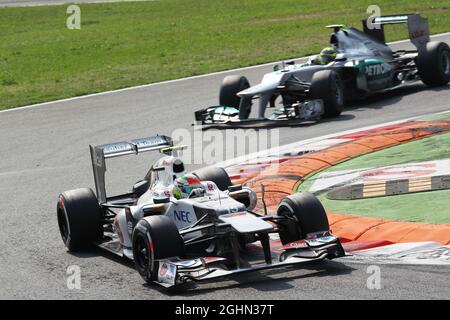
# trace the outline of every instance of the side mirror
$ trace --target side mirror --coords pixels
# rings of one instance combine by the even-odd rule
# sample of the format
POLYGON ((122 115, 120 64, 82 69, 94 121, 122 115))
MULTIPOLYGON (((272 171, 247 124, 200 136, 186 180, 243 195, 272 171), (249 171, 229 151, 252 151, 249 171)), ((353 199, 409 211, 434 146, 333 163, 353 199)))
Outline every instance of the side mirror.
POLYGON ((142 180, 138 182, 133 186, 132 193, 137 197, 139 197, 147 191, 149 187, 149 181, 147 180, 142 180))
POLYGON ((170 198, 168 197, 154 197, 153 200, 154 204, 161 204, 168 203, 170 202, 170 198))
POLYGON ((335 61, 346 61, 347 59, 344 54, 340 53, 338 54, 337 55, 335 59, 335 61))
POLYGON ((228 191, 230 192, 234 192, 237 191, 242 190, 242 185, 240 184, 236 184, 238 185, 232 185, 228 187, 228 191))

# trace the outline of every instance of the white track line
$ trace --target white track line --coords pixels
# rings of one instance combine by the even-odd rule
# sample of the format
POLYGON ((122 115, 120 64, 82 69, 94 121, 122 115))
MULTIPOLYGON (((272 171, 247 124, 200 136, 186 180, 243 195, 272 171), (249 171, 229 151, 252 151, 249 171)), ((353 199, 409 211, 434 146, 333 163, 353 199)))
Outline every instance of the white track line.
POLYGON ((59 2, 45 3, 45 1, 41 2, 32 3, 28 2, 10 3, 0 3, 0 8, 7 8, 28 7, 51 6, 69 5, 74 4, 80 5, 85 4, 102 4, 122 2, 150 2, 161 1, 159 0, 100 0, 84 1, 86 2, 80 1, 75 0, 73 1, 63 1, 59 2))
MULTIPOLYGON (((280 61, 276 61, 262 64, 238 68, 194 76, 170 80, 141 85, 119 89, 84 95, 82 96, 68 98, 35 104, 14 108, 0 111, 0 113, 19 111, 42 106, 47 106, 58 103, 67 102, 75 100, 82 99, 104 95, 118 93, 138 89, 146 88, 154 86, 169 84, 184 81, 202 78, 217 75, 223 74, 231 72, 242 71, 272 65, 280 61)), ((409 41, 409 39, 404 39, 406 40, 402 40, 386 43, 390 45, 395 44, 404 43, 409 41)), ((431 35, 431 37, 437 37, 450 35, 450 31, 445 33, 431 35)), ((308 58, 313 56, 308 56, 299 58, 287 59, 289 60, 296 60, 308 58)))

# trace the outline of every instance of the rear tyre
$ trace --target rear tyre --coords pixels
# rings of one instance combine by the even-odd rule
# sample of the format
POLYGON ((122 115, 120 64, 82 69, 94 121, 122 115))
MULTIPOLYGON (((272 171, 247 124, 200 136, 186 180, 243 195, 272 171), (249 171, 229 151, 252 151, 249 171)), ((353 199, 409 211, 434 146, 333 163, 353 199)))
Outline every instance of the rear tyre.
POLYGON ((249 117, 251 109, 251 99, 242 99, 242 106, 241 103, 241 98, 237 94, 237 93, 250 87, 249 81, 246 77, 237 75, 232 75, 224 78, 221 87, 219 95, 219 104, 225 106, 231 107, 239 109, 239 119, 246 119, 249 117))
POLYGON ((192 173, 195 175, 202 181, 211 181, 215 183, 219 189, 223 191, 227 190, 229 186, 233 186, 230 178, 226 171, 223 168, 219 167, 212 167, 208 168, 203 168, 192 173))
POLYGON ((325 210, 319 200, 312 194, 307 192, 306 192, 298 193, 285 197, 280 203, 277 210, 277 215, 292 218, 281 225, 279 234, 281 242, 285 244, 296 241, 301 239, 305 239, 308 234, 318 232, 329 230, 329 224, 325 210))
POLYGON ((343 83, 339 76, 335 71, 331 70, 322 70, 315 73, 312 78, 310 92, 311 90, 311 97, 314 99, 323 99, 324 105, 324 117, 336 117, 340 115, 343 110, 345 102, 344 91, 343 83))
POLYGON ((147 283, 151 283, 152 281, 157 279, 158 264, 156 260, 174 257, 183 257, 185 254, 184 242, 174 222, 168 216, 156 215, 143 218, 138 223, 134 229, 132 237, 133 253, 133 257, 136 269, 141 276, 147 283))
POLYGON ((416 59, 416 64, 418 68, 419 75, 423 83, 429 86, 441 86, 447 84, 450 80, 450 48, 446 43, 433 41, 426 44, 425 50, 419 53, 416 59))
POLYGON ((96 241, 100 241, 103 237, 103 226, 102 221, 103 213, 98 201, 93 191, 87 188, 82 188, 63 192, 59 197, 57 205, 57 217, 59 228, 63 242, 69 250, 74 252, 86 249, 96 241))

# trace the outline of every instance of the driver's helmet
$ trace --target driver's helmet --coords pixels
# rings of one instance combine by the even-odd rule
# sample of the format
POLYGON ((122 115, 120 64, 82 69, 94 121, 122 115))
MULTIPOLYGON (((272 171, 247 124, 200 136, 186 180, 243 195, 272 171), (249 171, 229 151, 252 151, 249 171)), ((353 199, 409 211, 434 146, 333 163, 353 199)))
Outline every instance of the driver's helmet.
POLYGON ((333 61, 335 60, 337 53, 335 49, 331 47, 327 47, 323 49, 322 49, 319 55, 316 57, 315 62, 317 64, 321 64, 323 65, 328 64, 333 61))
POLYGON ((177 199, 188 198, 191 194, 194 189, 203 189, 203 185, 201 183, 200 179, 196 176, 192 174, 187 174, 182 176, 175 179, 174 184, 172 191, 173 196, 177 199))

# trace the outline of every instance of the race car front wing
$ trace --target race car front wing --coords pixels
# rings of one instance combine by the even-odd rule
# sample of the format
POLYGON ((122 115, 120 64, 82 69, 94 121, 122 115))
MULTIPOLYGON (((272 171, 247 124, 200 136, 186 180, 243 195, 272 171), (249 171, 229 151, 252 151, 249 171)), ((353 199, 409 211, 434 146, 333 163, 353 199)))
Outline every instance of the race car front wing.
POLYGON ((338 238, 328 233, 325 234, 289 243, 281 247, 277 255, 279 260, 273 263, 269 262, 264 262, 234 269, 229 269, 225 267, 226 259, 221 257, 203 257, 192 259, 182 259, 176 258, 160 260, 158 262, 157 274, 153 282, 168 288, 183 284, 189 281, 194 281, 196 282, 228 277, 234 275, 248 272, 293 266, 305 263, 324 260, 325 258, 332 259, 344 256, 346 255, 338 238))
POLYGON ((295 122, 313 120, 319 119, 324 112, 324 105, 322 99, 313 99, 300 102, 288 106, 276 108, 270 115, 260 118, 239 119, 239 109, 223 106, 213 106, 199 110, 195 112, 195 125, 202 126, 206 129, 211 128, 216 128, 237 127, 264 122, 268 124, 268 125, 282 122, 285 124, 288 122, 295 122))

